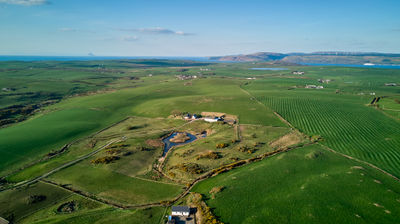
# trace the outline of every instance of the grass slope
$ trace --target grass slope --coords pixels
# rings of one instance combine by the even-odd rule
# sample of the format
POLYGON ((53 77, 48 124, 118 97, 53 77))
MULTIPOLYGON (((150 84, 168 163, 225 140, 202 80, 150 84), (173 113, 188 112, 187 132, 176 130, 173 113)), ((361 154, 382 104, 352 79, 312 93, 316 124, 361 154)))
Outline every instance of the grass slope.
POLYGON ((58 172, 49 177, 49 179, 58 183, 71 185, 74 188, 97 195, 103 198, 127 204, 144 204, 158 202, 176 197, 182 190, 182 186, 147 180, 130 177, 108 170, 100 165, 97 166, 89 164, 89 161, 83 161, 83 162, 58 172))
POLYGON ((7 128, 0 129, 0 175, 6 173, 8 169, 12 169, 35 160, 39 158, 49 151, 57 149, 74 139, 82 137, 101 129, 130 115, 153 117, 168 117, 173 109, 184 111, 198 112, 205 111, 219 111, 239 115, 240 123, 247 123, 280 126, 285 126, 268 109, 251 100, 248 95, 240 91, 238 82, 233 80, 212 79, 198 80, 191 86, 185 86, 183 82, 173 79, 168 82, 155 83, 149 82, 142 87, 95 95, 72 98, 47 108, 44 114, 37 115, 29 120, 7 128), (199 99, 205 99, 202 103, 199 99))
POLYGON ((397 182, 377 171, 333 153, 323 150, 319 146, 314 145, 279 155, 229 172, 204 181, 195 186, 192 191, 206 195, 208 204, 214 209, 214 213, 225 223, 336 223, 398 223, 400 211, 400 188, 397 182), (219 186, 226 187, 212 199, 209 192, 212 188, 219 186))

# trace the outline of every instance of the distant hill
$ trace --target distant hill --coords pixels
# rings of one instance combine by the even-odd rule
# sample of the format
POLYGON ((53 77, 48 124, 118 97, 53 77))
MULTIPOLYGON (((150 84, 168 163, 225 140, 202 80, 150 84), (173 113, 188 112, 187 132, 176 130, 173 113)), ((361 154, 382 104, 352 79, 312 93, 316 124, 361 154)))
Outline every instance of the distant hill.
POLYGON ((379 64, 389 65, 396 64, 400 64, 400 54, 381 53, 371 52, 325 52, 303 53, 290 53, 286 54, 270 52, 257 52, 259 53, 250 54, 232 55, 228 56, 210 57, 211 60, 228 61, 248 62, 273 61, 280 61, 290 63, 308 63, 331 64, 362 64, 366 63, 379 64))
POLYGON ((245 62, 245 61, 249 62, 254 61, 269 61, 280 60, 284 58, 289 55, 279 53, 267 52, 258 52, 258 53, 243 55, 234 55, 228 56, 214 57, 210 57, 211 60, 228 61, 241 61, 245 62))

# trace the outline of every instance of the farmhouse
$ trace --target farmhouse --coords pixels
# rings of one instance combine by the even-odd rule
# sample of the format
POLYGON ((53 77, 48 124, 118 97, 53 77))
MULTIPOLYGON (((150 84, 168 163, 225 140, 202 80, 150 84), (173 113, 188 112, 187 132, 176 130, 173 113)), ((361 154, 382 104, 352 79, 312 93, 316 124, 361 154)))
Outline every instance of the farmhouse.
POLYGON ((172 216, 183 216, 188 217, 190 214, 190 207, 186 206, 172 206, 172 216))
POLYGON ((333 81, 329 79, 324 80, 326 79, 318 79, 318 82, 323 83, 329 84, 329 82, 333 81))
POLYGON ((193 75, 176 75, 176 78, 180 80, 183 80, 196 79, 199 77, 195 75, 191 76, 193 75))
POLYGON ((321 86, 311 85, 306 85, 305 88, 310 89, 322 89, 325 87, 321 86))
POLYGON ((201 116, 196 114, 192 114, 192 115, 189 113, 188 113, 184 115, 183 118, 185 120, 195 120, 200 118, 201 116))
POLYGON ((397 86, 397 84, 395 83, 385 83, 385 86, 397 86))
POLYGON ((215 122, 219 121, 223 121, 224 120, 220 117, 207 117, 203 119, 205 120, 204 121, 212 123, 215 122))
POLYGON ((182 117, 186 120, 190 120, 191 119, 191 115, 188 113, 186 114, 182 117))
POLYGON ((306 73, 302 71, 293 71, 292 74, 299 75, 303 75, 306 73))

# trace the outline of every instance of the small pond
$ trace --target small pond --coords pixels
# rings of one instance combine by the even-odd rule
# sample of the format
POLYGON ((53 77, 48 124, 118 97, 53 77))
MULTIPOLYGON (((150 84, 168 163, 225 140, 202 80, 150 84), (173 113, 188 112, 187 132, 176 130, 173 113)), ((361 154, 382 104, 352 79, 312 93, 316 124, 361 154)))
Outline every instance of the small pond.
POLYGON ((260 70, 263 71, 261 70, 275 71, 290 70, 286 68, 250 68, 250 70, 260 70))
POLYGON ((169 150, 170 149, 175 146, 187 144, 191 142, 192 142, 198 138, 196 136, 189 133, 186 133, 189 138, 191 138, 186 141, 181 143, 178 143, 170 142, 170 139, 174 138, 178 133, 182 133, 180 132, 174 132, 174 133, 167 137, 162 140, 164 144, 163 157, 164 157, 169 150))

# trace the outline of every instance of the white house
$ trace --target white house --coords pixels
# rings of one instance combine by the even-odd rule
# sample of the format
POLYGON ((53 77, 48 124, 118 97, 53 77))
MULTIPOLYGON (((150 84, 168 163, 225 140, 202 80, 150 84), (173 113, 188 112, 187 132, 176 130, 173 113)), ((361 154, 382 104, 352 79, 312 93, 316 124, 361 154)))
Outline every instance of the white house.
POLYGON ((221 121, 223 120, 219 117, 207 117, 203 119, 205 120, 204 121, 212 123, 214 122, 221 121))
POLYGON ((172 216, 184 216, 188 217, 190 214, 190 207, 186 206, 172 206, 172 216))

